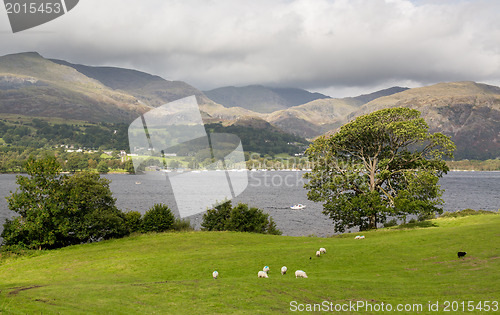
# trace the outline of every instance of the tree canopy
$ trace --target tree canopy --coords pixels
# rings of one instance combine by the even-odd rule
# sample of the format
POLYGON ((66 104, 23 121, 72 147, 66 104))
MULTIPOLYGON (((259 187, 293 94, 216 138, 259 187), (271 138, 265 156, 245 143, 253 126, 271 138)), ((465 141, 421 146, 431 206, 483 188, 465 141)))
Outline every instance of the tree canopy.
POLYGON ((7 219, 1 236, 5 245, 19 245, 30 248, 56 248, 76 244, 123 236, 129 233, 125 223, 125 216, 115 205, 115 201, 109 188, 109 180, 100 177, 97 173, 84 172, 69 176, 60 174, 60 165, 53 156, 38 160, 30 159, 26 165, 27 176, 17 175, 18 190, 7 197, 9 209, 21 215, 12 219, 7 219))
POLYGON ((323 203, 323 213, 334 220, 335 231, 342 232, 347 228, 358 227, 362 230, 374 228, 385 221, 388 216, 399 217, 412 214, 421 216, 443 211, 439 207, 443 202, 440 197, 442 193, 438 181, 448 170, 442 157, 452 157, 455 146, 450 138, 440 133, 430 133, 429 128, 418 110, 405 108, 392 108, 381 110, 359 117, 340 128, 338 132, 330 136, 322 136, 315 140, 305 152, 313 166, 312 171, 305 176, 310 179, 305 186, 308 190, 308 198, 313 201, 323 203))

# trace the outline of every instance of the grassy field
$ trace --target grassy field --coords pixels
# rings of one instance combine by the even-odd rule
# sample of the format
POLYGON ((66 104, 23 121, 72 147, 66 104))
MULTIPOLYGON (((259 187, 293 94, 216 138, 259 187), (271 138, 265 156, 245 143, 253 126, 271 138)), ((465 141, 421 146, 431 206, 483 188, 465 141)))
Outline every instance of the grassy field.
MULTIPOLYGON (((134 314, 284 313, 329 301, 329 307, 364 303, 364 308, 342 312, 346 314, 378 313, 365 305, 390 305, 395 309, 400 304, 422 304, 421 314, 436 314, 428 309, 428 302, 439 303, 439 313, 443 312, 446 301, 464 302, 466 310, 470 300, 476 308, 479 301, 500 301, 500 214, 491 214, 452 218, 443 218, 423 222, 420 227, 409 229, 391 228, 363 233, 365 240, 354 240, 355 234, 347 234, 332 238, 292 237, 226 232, 189 232, 141 235, 98 243, 70 247, 58 250, 35 252, 31 255, 2 258, 0 268, 0 312, 11 314, 53 313, 134 314), (257 278, 257 273, 265 265, 270 266, 269 279, 257 278), (307 272, 308 279, 295 279, 294 272, 299 268, 307 272), (327 253, 318 258, 313 255, 321 247, 326 247, 327 253), (282 277, 279 271, 282 265, 288 266, 288 273, 282 277), (457 259, 457 251, 467 251, 465 259, 457 259), (214 280, 211 275, 213 270, 218 270, 220 279, 214 280)), ((477 309, 467 314, 481 313, 477 309)))

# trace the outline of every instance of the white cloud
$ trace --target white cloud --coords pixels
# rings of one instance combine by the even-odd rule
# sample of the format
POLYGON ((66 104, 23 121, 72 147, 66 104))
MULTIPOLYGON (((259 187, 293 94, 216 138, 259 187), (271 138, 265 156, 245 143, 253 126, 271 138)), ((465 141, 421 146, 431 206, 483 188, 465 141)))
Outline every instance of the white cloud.
POLYGON ((5 16, 0 10, 0 54, 24 51, 38 51, 45 56, 81 63, 130 67, 160 75, 168 79, 183 80, 203 90, 225 85, 261 84, 302 87, 317 90, 365 89, 401 82, 428 84, 441 81, 469 80, 498 82, 500 78, 500 25, 500 2, 495 0, 445 1, 365 0, 283 0, 279 1, 191 0, 182 1, 86 0, 81 2, 69 14, 35 29, 16 34, 9 34, 5 16))

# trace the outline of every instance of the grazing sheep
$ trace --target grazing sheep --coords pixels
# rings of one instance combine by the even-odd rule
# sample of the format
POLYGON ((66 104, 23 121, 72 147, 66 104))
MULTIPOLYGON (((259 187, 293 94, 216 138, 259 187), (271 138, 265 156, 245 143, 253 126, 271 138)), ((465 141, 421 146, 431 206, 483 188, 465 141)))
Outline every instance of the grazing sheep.
POLYGON ((457 253, 458 257, 458 258, 465 257, 466 253, 467 252, 461 252, 461 251, 457 253))
POLYGON ((284 265, 281 269, 281 273, 282 275, 286 274, 287 270, 287 267, 285 266, 284 265))
POLYGON ((263 269, 264 272, 268 273, 270 269, 269 266, 265 266, 263 269))
POLYGON ((320 257, 321 253, 319 250, 316 252, 316 256, 319 257, 320 257))
POLYGON ((363 235, 359 237, 361 238, 359 239, 365 239, 365 236, 363 235))
POLYGON ((213 271, 213 273, 212 274, 214 279, 217 279, 219 273, 217 272, 219 271, 213 271))
POLYGON ((325 254, 326 253, 326 249, 325 248, 321 248, 318 250, 322 253, 320 254, 325 254))
POLYGON ((305 272, 301 270, 297 270, 295 273, 296 278, 308 278, 305 272))
POLYGON ((258 278, 268 278, 268 276, 267 272, 263 271, 259 271, 258 274, 258 278))
POLYGON ((354 239, 359 239, 361 237, 358 235, 354 237, 356 238, 354 239))

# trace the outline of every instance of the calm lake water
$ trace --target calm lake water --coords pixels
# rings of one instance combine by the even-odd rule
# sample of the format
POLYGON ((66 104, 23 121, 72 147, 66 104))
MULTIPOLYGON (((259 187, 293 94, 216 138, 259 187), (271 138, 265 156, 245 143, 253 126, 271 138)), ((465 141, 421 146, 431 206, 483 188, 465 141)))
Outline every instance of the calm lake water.
MULTIPOLYGON (((266 171, 248 172, 249 181, 246 190, 239 196, 233 200, 233 204, 241 202, 260 208, 273 217, 279 229, 283 230, 283 235, 300 236, 314 235, 319 236, 328 236, 334 233, 331 220, 326 216, 322 214, 322 206, 307 200, 306 191, 303 187, 302 171, 266 171), (304 210, 290 210, 290 206, 298 203, 306 205, 304 210)), ((470 208, 474 209, 495 210, 500 209, 500 172, 450 172, 440 180, 441 187, 446 190, 443 196, 445 202, 444 211, 455 211, 470 208)), ((118 175, 113 174, 104 176, 112 181, 110 187, 117 201, 117 206, 123 210, 135 210, 143 213, 155 203, 165 203, 176 211, 175 201, 170 184, 166 181, 152 181, 144 180, 134 175, 118 175)), ((7 203, 4 197, 16 189, 15 175, 3 174, 0 177, 0 222, 2 225, 5 219, 16 214, 8 210, 7 203)), ((189 217, 192 224, 199 228, 201 221, 202 214, 189 217)))

